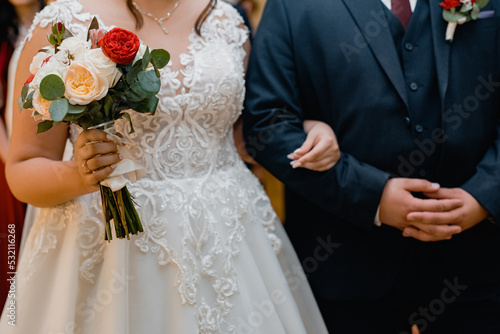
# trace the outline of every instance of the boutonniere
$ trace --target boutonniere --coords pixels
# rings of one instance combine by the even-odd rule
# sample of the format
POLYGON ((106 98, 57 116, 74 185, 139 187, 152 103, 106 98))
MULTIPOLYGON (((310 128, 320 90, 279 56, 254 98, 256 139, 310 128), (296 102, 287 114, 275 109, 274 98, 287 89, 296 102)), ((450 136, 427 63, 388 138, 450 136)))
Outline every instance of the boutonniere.
POLYGON ((446 34, 446 41, 452 42, 455 30, 458 24, 462 24, 469 21, 477 19, 479 15, 480 9, 487 5, 489 0, 444 0, 439 4, 443 9, 443 17, 448 23, 446 34))

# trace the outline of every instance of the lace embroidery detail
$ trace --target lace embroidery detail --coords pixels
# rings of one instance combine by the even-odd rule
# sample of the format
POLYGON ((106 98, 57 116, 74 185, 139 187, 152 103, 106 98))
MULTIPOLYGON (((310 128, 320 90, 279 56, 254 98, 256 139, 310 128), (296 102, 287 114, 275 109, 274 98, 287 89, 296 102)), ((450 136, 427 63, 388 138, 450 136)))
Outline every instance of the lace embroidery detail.
MULTIPOLYGON (((178 269, 177 285, 181 301, 195 308, 200 333, 235 333, 236 328, 226 320, 232 308, 230 298, 239 292, 233 260, 240 252, 239 246, 245 235, 245 224, 260 224, 264 227, 275 250, 279 250, 280 241, 272 232, 277 218, 263 189, 238 156, 232 137, 232 126, 241 113, 244 95, 244 60, 246 53, 242 47, 249 32, 244 28, 242 19, 233 7, 220 1, 202 27, 202 35, 191 32, 188 52, 180 56, 181 69, 172 72, 172 62, 161 70, 162 84, 157 112, 154 116, 131 112, 135 133, 129 134, 129 124, 125 120, 117 122, 117 130, 122 133, 136 159, 149 169, 149 174, 128 188, 137 202, 145 232, 131 239, 136 250, 144 254, 154 254, 160 266, 173 265, 178 269), (214 297, 199 294, 201 280, 210 283, 214 297)), ((57 208, 47 209, 47 214, 37 222, 37 227, 30 235, 30 239, 37 239, 37 247, 32 251, 30 262, 57 246, 57 233, 65 228, 68 221, 78 227, 76 242, 82 254, 79 270, 80 277, 90 283, 94 282, 94 268, 102 261, 106 246, 98 193, 82 197, 57 208)), ((46 26, 56 18, 65 22, 74 34, 86 33, 86 23, 94 16, 83 12, 81 4, 77 0, 59 0, 39 13, 28 36, 30 40, 34 26, 46 26)), ((69 137, 75 142, 79 132, 73 125, 69 137)))

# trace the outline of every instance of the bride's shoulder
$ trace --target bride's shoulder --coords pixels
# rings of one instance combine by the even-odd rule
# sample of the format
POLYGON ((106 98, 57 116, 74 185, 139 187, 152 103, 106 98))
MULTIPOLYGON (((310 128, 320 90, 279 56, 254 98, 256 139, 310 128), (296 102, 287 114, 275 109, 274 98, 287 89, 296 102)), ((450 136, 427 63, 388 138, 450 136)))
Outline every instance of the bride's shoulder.
POLYGON ((235 7, 229 3, 225 1, 221 1, 219 0, 214 10, 215 17, 223 17, 229 19, 243 22, 243 20, 241 16, 235 7))
POLYGON ((241 45, 245 42, 248 37, 249 32, 244 23, 244 20, 234 6, 224 1, 219 0, 210 15, 207 21, 211 23, 208 25, 220 35, 224 36, 229 42, 241 45))

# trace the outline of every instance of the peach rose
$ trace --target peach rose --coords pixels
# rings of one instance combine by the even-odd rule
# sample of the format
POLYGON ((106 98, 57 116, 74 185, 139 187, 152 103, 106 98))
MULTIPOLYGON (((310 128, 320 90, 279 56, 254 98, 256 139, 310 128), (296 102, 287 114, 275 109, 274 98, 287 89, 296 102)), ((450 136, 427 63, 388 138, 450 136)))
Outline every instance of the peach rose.
POLYGON ((65 95, 71 105, 86 105, 95 100, 100 100, 107 94, 109 86, 107 79, 97 71, 92 70, 92 68, 87 66, 84 62, 73 62, 65 73, 63 80, 66 88, 65 95))
POLYGON ((43 98, 41 95, 39 90, 36 90, 33 95, 32 103, 35 111, 39 113, 39 115, 34 116, 35 120, 43 120, 41 121, 48 120, 52 120, 49 112, 49 108, 53 101, 49 101, 43 98))

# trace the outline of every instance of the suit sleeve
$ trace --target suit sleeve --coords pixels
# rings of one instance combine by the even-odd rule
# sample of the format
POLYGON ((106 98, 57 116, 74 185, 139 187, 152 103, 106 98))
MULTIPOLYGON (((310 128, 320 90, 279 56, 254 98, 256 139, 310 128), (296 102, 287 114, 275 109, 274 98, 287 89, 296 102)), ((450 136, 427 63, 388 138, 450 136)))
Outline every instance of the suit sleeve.
POLYGON ((245 137, 248 153, 285 184, 291 190, 341 220, 347 221, 364 229, 371 229, 374 225, 374 220, 383 190, 389 175, 342 152, 340 161, 328 172, 315 172, 300 168, 292 169, 287 155, 302 145, 306 138, 303 128, 304 111, 300 101, 308 97, 301 96, 300 79, 297 73, 298 65, 294 53, 300 46, 293 44, 301 42, 293 39, 290 27, 289 17, 283 0, 268 0, 255 38, 247 75, 247 92, 243 120, 245 137))
POLYGON ((476 169, 476 173, 466 182, 460 187, 469 193, 482 205, 483 205, 493 218, 498 225, 500 221, 500 162, 500 115, 497 124, 497 136, 493 146, 489 148, 476 169))

